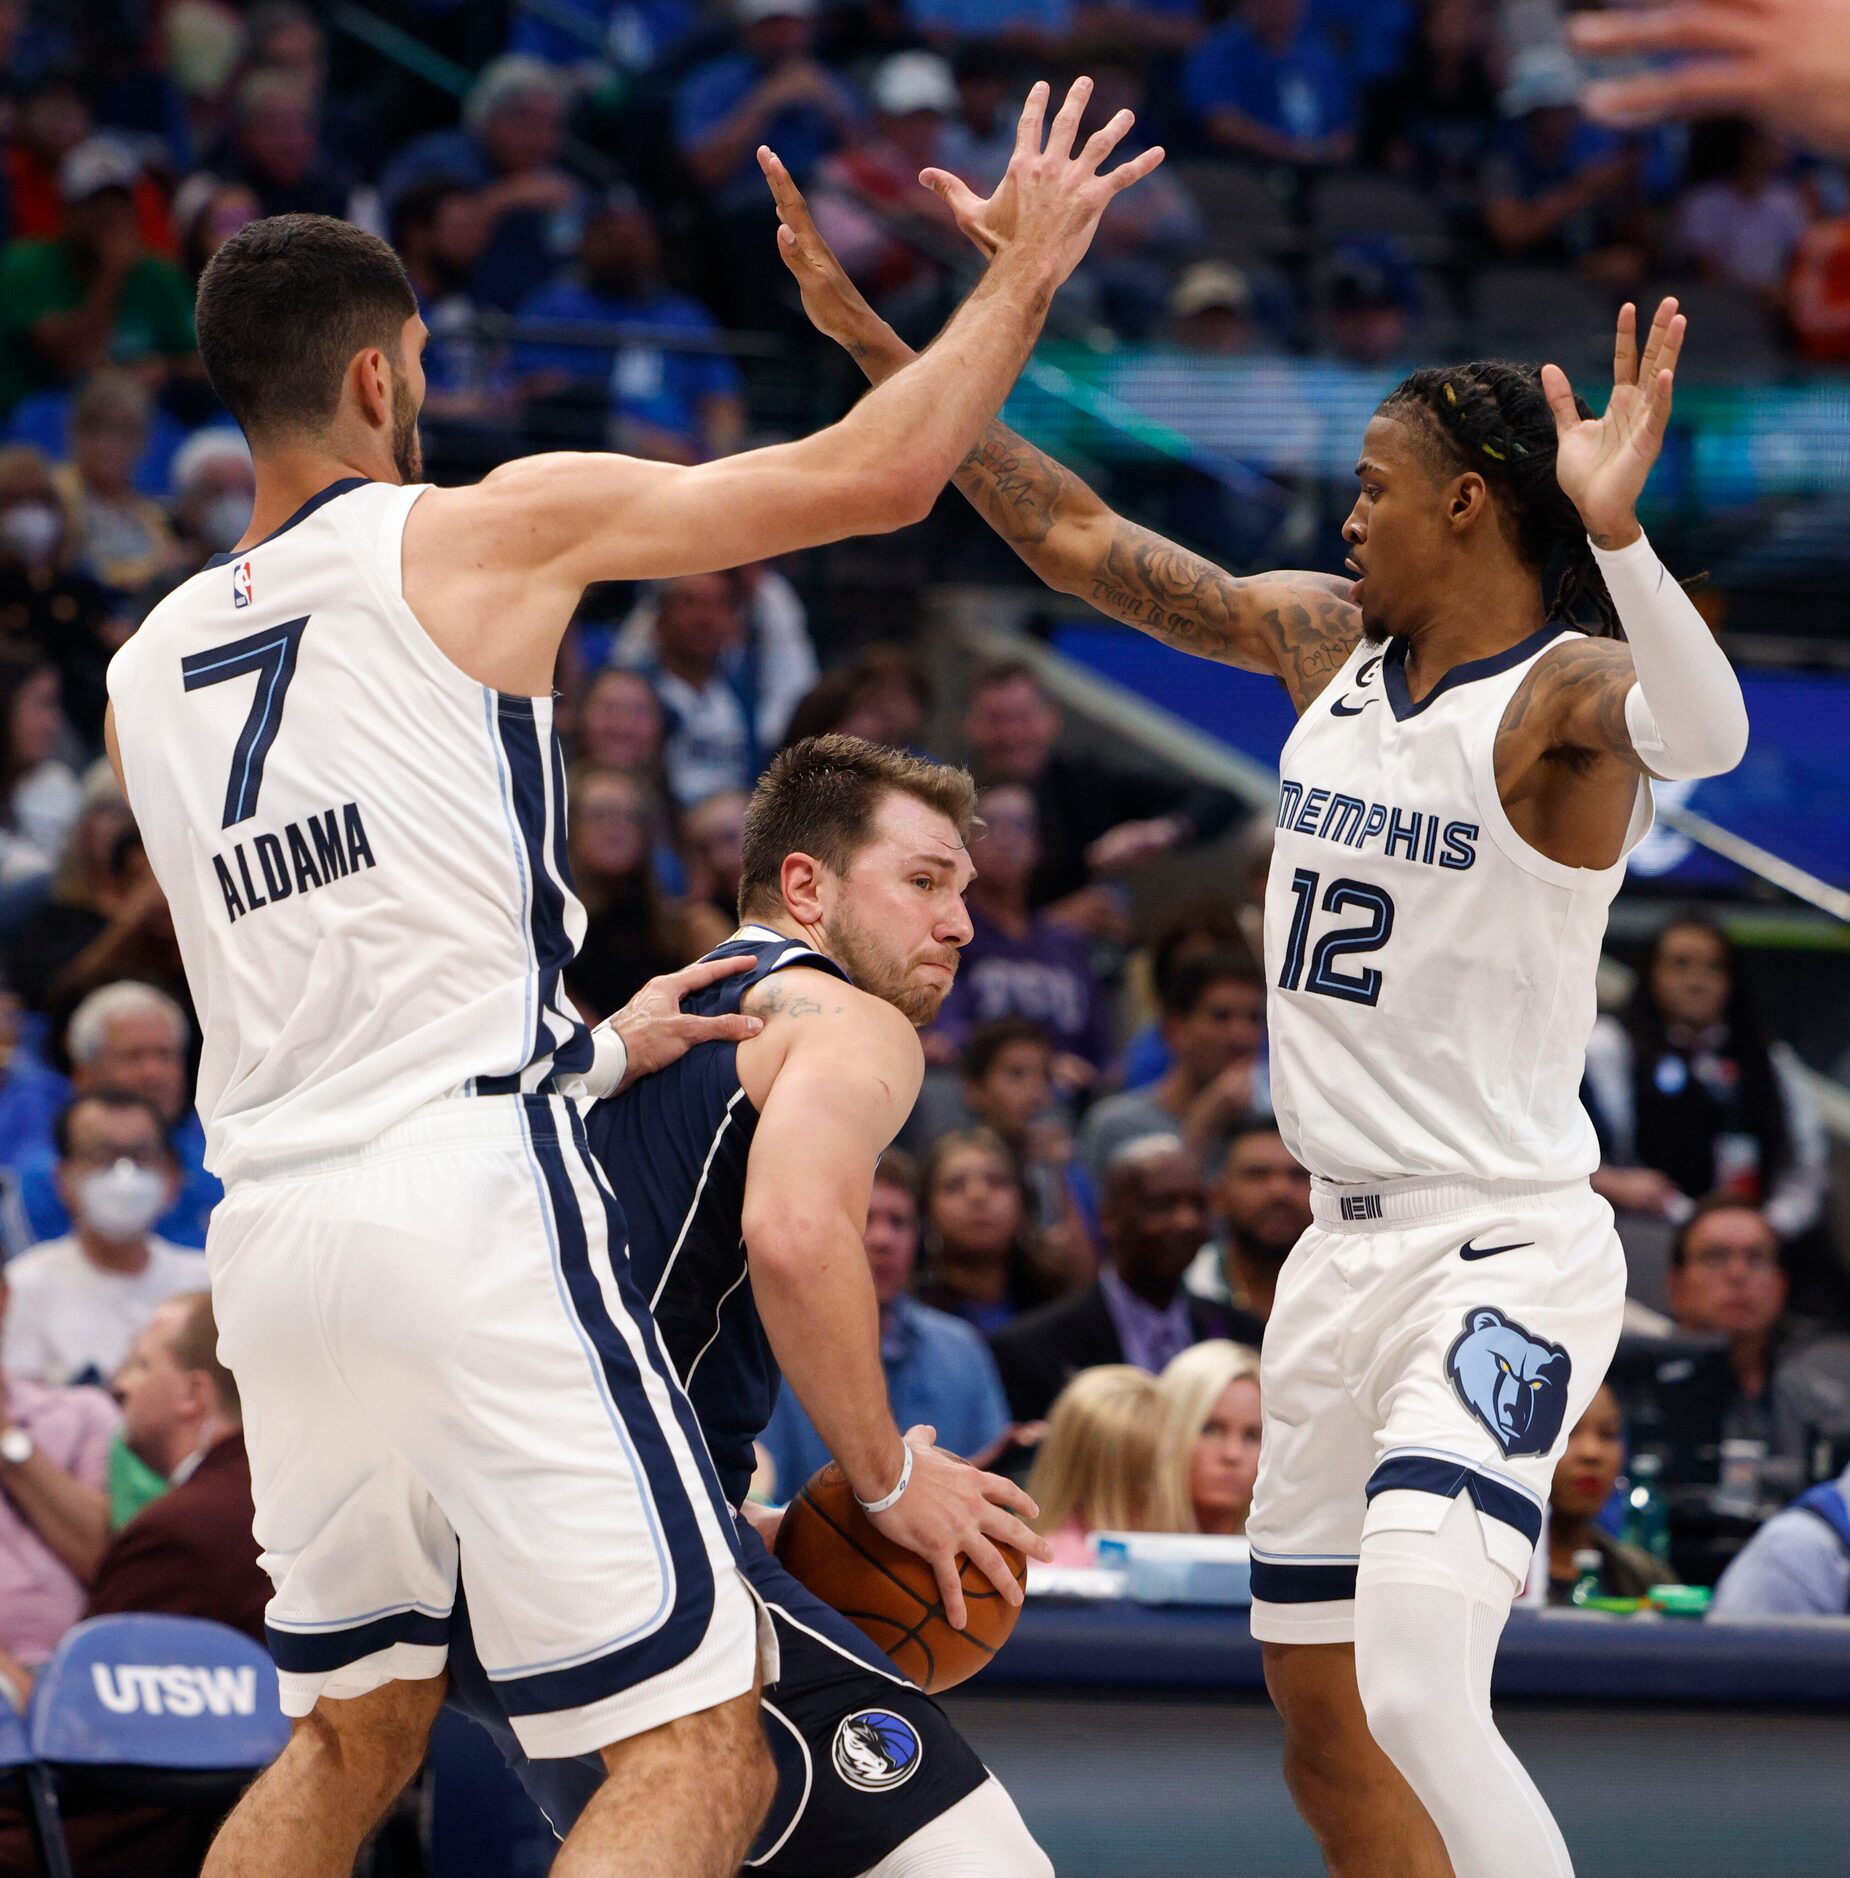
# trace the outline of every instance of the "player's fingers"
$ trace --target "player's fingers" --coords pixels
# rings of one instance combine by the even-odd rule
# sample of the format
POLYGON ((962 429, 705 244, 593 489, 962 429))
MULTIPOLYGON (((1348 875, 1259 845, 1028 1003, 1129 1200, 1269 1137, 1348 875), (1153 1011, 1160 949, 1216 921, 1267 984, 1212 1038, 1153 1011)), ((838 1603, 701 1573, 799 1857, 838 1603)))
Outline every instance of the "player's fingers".
POLYGON ((755 961, 749 954, 731 958, 702 960, 650 982, 678 1001, 690 993, 710 986, 724 979, 752 969, 755 961))
POLYGON ((1025 1489, 1006 1477, 991 1473, 984 1473, 979 1476, 978 1482, 984 1497, 990 1504, 1011 1510, 1028 1521, 1038 1516, 1040 1508, 1025 1489))
POLYGON ((1129 131, 1134 123, 1134 114, 1128 109, 1121 109, 1102 127, 1088 138, 1080 153, 1079 163, 1082 168, 1096 172, 1129 131))
POLYGON ((781 217, 800 237, 808 237, 814 234, 814 222, 805 197, 779 158, 767 146, 760 149, 759 158, 781 217))
POLYGON ((1008 1545, 1031 1557, 1050 1562, 1053 1554, 1050 1542, 1019 1519, 999 1508, 991 1508, 981 1520, 981 1530, 992 1542, 1008 1545))
POLYGON ((1568 21, 1568 37, 1576 50, 1598 56, 1668 51, 1701 52, 1743 51, 1757 43, 1763 30, 1750 9, 1718 0, 1694 0, 1688 4, 1577 14, 1568 21))
POLYGON ((1679 312, 1668 323, 1664 340, 1655 362, 1656 370, 1661 373, 1668 371, 1674 375, 1688 329, 1688 318, 1679 312))
POLYGON ((927 1424, 917 1424, 905 1430, 902 1438, 907 1444, 917 1447, 931 1447, 936 1445, 937 1433, 935 1426, 927 1424))
POLYGON ((1046 147, 1048 155, 1063 159, 1070 158, 1079 125, 1092 93, 1093 80, 1083 75, 1074 80, 1049 130, 1046 147))
POLYGON ((937 1582, 946 1620, 953 1629, 963 1630, 967 1622, 967 1614, 958 1561, 955 1555, 949 1552, 929 1560, 937 1582))
POLYGON ((1674 297, 1666 296, 1657 307, 1645 342, 1637 380, 1641 386, 1648 386, 1663 362, 1662 355, 1669 336, 1670 329, 1677 315, 1677 303, 1674 297))
POLYGON ((967 1556, 968 1560, 1011 1606, 1020 1606, 1024 1596, 1022 1587, 1000 1552, 985 1537, 972 1539, 967 1556))
POLYGON ((1546 363, 1541 370, 1541 384, 1556 423, 1558 437, 1564 437, 1580 420, 1571 385, 1564 371, 1556 365, 1546 363))
POLYGON ((676 1038, 690 1048, 700 1043, 722 1041, 742 1041, 758 1035, 763 1029, 763 1019, 739 1013, 710 1016, 683 1015, 666 1021, 676 1038))
POLYGON ((1696 61, 1664 71, 1596 83, 1583 92, 1582 103, 1587 116, 1612 127, 1629 127, 1674 119, 1738 111, 1748 103, 1753 88, 1751 68, 1743 60, 1726 58, 1696 61))
POLYGON ((1637 360, 1636 339, 1636 305, 1628 300, 1621 308, 1617 319, 1614 350, 1613 381, 1615 386, 1635 382, 1637 360))
POLYGON ((984 201, 960 178, 943 170, 928 168, 920 173, 920 181, 942 199, 953 214, 959 225, 976 238, 980 235, 984 201))
POLYGON ((1672 409, 1674 375, 1668 368, 1660 369, 1651 385, 1645 420, 1645 433, 1654 448, 1660 445, 1665 434, 1672 409))
POLYGON ((1037 81, 1031 86, 1018 123, 1015 150, 1017 156, 1038 154, 1042 144, 1042 134, 1049 91, 1047 81, 1037 81))
POLYGON ((1165 151, 1161 145, 1153 147, 1128 160, 1104 178, 1114 196, 1150 174, 1164 161, 1165 151))

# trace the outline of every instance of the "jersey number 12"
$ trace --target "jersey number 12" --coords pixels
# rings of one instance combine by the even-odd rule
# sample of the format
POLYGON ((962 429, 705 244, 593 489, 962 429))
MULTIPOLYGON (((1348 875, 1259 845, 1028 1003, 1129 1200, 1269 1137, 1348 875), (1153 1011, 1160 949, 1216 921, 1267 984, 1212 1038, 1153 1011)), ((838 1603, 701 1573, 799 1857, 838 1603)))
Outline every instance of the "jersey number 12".
POLYGON ((1308 976, 1305 972, 1306 947, 1313 910, 1317 904, 1320 876, 1312 870, 1297 869, 1290 883, 1295 902, 1279 985, 1287 991, 1304 990, 1370 1006, 1377 1004, 1382 986, 1382 971, 1370 965, 1353 974, 1337 970, 1335 961, 1346 956, 1376 951, 1388 942, 1394 923, 1394 903, 1386 891, 1378 886, 1348 878, 1333 879, 1322 893, 1321 906, 1325 912, 1338 913, 1353 909, 1367 912, 1367 923, 1328 931, 1310 948, 1308 976))
POLYGON ((301 638, 310 618, 304 616, 231 643, 190 655, 182 660, 183 684, 189 692, 251 674, 258 675, 250 710, 234 748, 221 826, 228 828, 250 818, 255 813, 267 756, 279 730, 287 692, 294 675, 301 638))

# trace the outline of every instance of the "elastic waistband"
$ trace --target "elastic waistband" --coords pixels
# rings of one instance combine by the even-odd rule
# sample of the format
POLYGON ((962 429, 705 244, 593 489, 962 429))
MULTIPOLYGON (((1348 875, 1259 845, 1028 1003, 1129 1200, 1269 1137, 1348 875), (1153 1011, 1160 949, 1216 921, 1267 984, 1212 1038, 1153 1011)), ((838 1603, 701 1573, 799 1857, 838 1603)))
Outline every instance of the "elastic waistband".
POLYGON ((570 1118, 566 1097, 524 1094, 445 1098, 430 1102, 362 1145, 325 1152, 272 1158, 240 1168, 235 1185, 318 1176, 348 1170, 406 1154, 441 1149, 488 1149, 520 1147, 529 1139, 569 1139, 570 1118))
POLYGON ((1533 1182, 1487 1179, 1407 1179, 1365 1185, 1339 1184, 1313 1176, 1311 1198, 1314 1222, 1320 1227, 1345 1233, 1414 1224, 1511 1205, 1523 1205, 1589 1190, 1587 1179, 1533 1182))

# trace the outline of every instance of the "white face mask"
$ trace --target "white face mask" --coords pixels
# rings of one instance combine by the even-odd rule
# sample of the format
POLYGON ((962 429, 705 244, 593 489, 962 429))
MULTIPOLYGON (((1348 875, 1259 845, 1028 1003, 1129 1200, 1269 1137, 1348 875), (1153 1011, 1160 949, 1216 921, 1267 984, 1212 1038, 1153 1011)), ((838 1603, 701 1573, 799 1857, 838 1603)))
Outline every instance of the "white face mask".
POLYGON ((200 532, 202 541, 215 552, 226 552, 236 544, 248 526, 252 511, 252 502, 248 496, 227 494, 215 498, 206 505, 200 517, 200 532))
POLYGON ((0 548, 30 568, 47 564, 55 553, 63 533, 63 519, 58 509, 46 502, 28 501, 15 504, 0 514, 0 548))
POLYGON ((81 1222, 106 1239, 127 1240, 141 1237, 165 1209, 169 1185, 164 1174, 123 1158, 107 1169, 85 1176, 76 1186, 81 1222))

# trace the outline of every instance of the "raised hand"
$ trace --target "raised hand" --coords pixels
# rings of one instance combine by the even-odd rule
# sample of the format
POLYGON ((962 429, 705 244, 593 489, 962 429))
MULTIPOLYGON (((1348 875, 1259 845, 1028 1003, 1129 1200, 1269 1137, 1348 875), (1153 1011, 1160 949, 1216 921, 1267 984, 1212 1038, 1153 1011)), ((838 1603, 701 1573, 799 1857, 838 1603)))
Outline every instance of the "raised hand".
POLYGON ((966 236, 992 261, 1009 246, 1024 244, 1045 250, 1054 260, 1057 284, 1068 276, 1085 253, 1102 212, 1112 198, 1154 171, 1165 155, 1157 145, 1101 176, 1100 167, 1133 126, 1133 113, 1123 109, 1090 137, 1075 156, 1072 147, 1093 87, 1089 77, 1076 79, 1051 126, 1043 128, 1049 89, 1043 81, 1032 87, 1019 121, 1015 149, 1001 183, 988 199, 980 197, 949 171, 928 167, 919 180, 943 199, 966 236))
POLYGON ((865 300, 815 226, 808 203, 780 159, 768 147, 760 147, 757 159, 770 187, 779 216, 778 245, 780 256, 799 286, 804 311, 818 331, 858 356, 860 348, 876 334, 886 334, 886 325, 865 300))
POLYGON ((1671 410, 1674 373, 1687 325, 1673 297, 1660 302, 1640 360, 1636 346, 1636 307, 1629 302, 1620 310, 1615 343, 1613 392, 1602 417, 1581 418, 1566 374, 1555 364, 1542 366, 1542 384, 1558 428, 1557 476, 1562 489, 1574 503, 1590 537, 1601 547, 1617 549, 1637 538, 1636 503, 1661 448, 1671 410))

